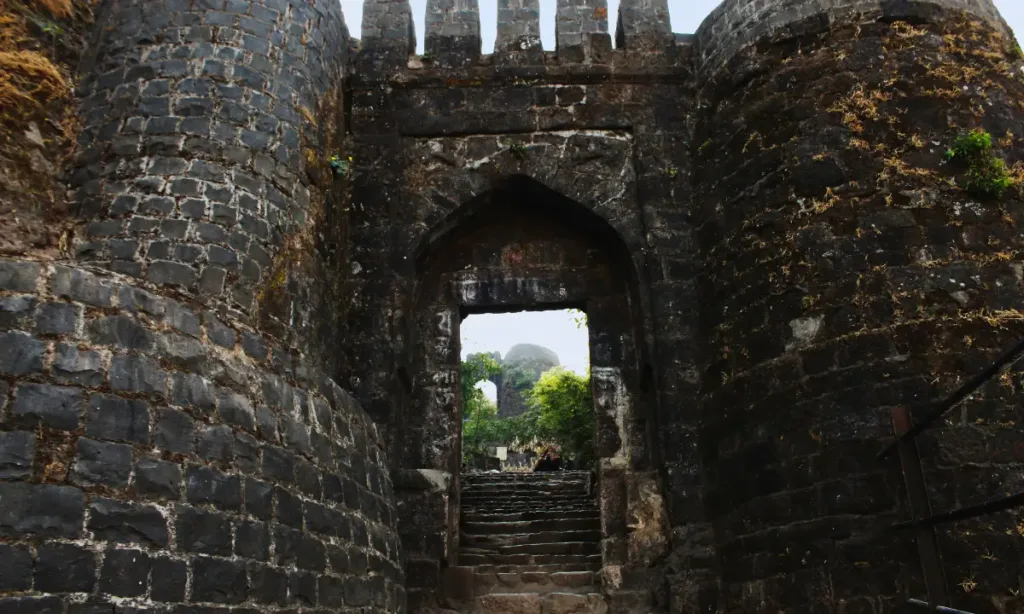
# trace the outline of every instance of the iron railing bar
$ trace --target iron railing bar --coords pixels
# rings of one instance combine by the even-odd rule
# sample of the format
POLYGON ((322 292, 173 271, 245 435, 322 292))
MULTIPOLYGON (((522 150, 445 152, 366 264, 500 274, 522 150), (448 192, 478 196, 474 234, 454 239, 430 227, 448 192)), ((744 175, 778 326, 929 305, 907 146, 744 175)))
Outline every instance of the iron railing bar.
MULTIPOLYGON (((939 545, 933 527, 915 526, 915 540, 922 569, 929 604, 936 606, 948 605, 950 601, 943 570, 939 545)), ((933 515, 916 440, 911 439, 898 443, 899 456, 908 498, 909 508, 912 519, 924 518, 933 515)), ((891 417, 894 434, 898 437, 910 428, 911 418, 908 408, 904 406, 891 408, 891 417)))
POLYGON ((972 394, 984 384, 995 376, 1005 366, 1011 363, 1024 354, 1024 338, 988 367, 970 379, 942 401, 920 421, 887 445, 878 455, 879 459, 885 458, 892 453, 900 442, 914 437, 925 430, 961 401, 972 394))
POLYGON ((1014 508, 1024 506, 1024 491, 1009 496, 991 500, 983 503, 954 510, 946 513, 934 515, 916 521, 912 520, 894 524, 891 528, 895 530, 901 530, 915 526, 920 527, 927 527, 948 522, 953 522, 1014 508))
POLYGON ((973 614, 966 611, 943 606, 930 606, 927 602, 917 599, 910 599, 907 603, 911 605, 925 609, 932 612, 936 612, 940 614, 973 614))

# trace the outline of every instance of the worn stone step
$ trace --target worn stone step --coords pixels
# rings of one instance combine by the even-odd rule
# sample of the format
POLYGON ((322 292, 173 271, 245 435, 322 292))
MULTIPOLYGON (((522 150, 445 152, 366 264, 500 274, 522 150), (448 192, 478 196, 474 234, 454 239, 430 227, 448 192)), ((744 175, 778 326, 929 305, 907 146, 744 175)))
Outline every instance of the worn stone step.
POLYGON ((589 500, 575 500, 523 499, 512 499, 501 501, 475 500, 468 500, 462 499, 461 507, 476 510, 483 508, 487 510, 518 509, 520 508, 531 509, 537 508, 564 511, 596 509, 596 502, 589 500))
POLYGON ((474 595, 494 593, 535 593, 542 594, 556 592, 583 593, 597 593, 597 575, 590 571, 560 571, 554 572, 540 571, 499 572, 476 570, 473 575, 474 595))
POLYGON ((595 572, 600 571, 601 565, 599 557, 597 561, 590 563, 568 563, 546 564, 518 565, 495 565, 491 564, 477 565, 471 568, 474 572, 485 573, 512 573, 535 572, 545 572, 549 573, 582 571, 595 572))
POLYGON ((593 496, 585 492, 536 490, 532 491, 511 491, 503 493, 483 492, 477 492, 462 490, 461 499, 497 502, 506 501, 511 499, 524 500, 585 501, 594 500, 593 496))
POLYGON ((596 593, 582 594, 559 592, 545 594, 515 593, 494 593, 477 597, 474 601, 474 613, 479 614, 605 614, 609 612, 602 596, 596 593))
POLYGON ((575 565, 584 564, 601 566, 601 554, 583 554, 513 553, 512 554, 477 550, 465 551, 459 550, 459 565, 466 566, 495 565, 561 565, 570 564, 575 565))
POLYGON ((582 531, 549 531, 526 533, 495 533, 480 535, 463 533, 461 537, 461 544, 463 548, 483 548, 490 549, 531 544, 569 543, 576 542, 589 542, 598 543, 601 538, 601 530, 586 530, 582 531))
POLYGON ((600 519, 598 514, 594 514, 593 517, 575 518, 553 518, 537 520, 513 521, 470 521, 464 520, 461 524, 461 529, 464 533, 473 535, 496 534, 531 533, 546 531, 577 531, 600 530, 600 519))
POLYGON ((509 545, 500 545, 492 547, 464 547, 463 551, 469 553, 479 551, 493 552, 510 555, 520 554, 541 555, 571 555, 578 554, 585 555, 599 553, 599 542, 590 542, 559 542, 533 543, 509 545))
POLYGON ((461 489, 462 496, 485 497, 499 499, 510 496, 543 497, 562 495, 585 497, 592 495, 586 488, 580 486, 566 487, 535 486, 529 487, 507 487, 495 486, 486 488, 474 487, 461 489))
POLYGON ((514 482, 547 481, 557 479, 575 479, 584 480, 589 479, 590 472, 586 471, 558 471, 556 472, 532 472, 524 473, 502 472, 494 472, 466 473, 462 474, 462 481, 467 482, 495 481, 498 482, 514 482))
POLYGON ((600 520, 599 512, 596 507, 576 510, 549 510, 543 509, 509 512, 498 512, 484 509, 471 511, 462 509, 462 522, 481 523, 488 523, 559 520, 580 519, 595 519, 600 520))

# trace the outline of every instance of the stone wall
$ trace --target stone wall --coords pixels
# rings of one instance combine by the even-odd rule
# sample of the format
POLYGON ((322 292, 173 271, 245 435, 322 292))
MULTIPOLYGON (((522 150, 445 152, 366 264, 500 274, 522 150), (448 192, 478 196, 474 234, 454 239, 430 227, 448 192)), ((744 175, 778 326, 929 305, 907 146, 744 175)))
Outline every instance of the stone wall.
MULTIPOLYGON (((535 0, 501 0, 496 54, 481 56, 477 5, 471 0, 429 2, 426 56, 417 56, 407 0, 368 0, 356 55, 334 0, 110 0, 100 5, 95 43, 83 64, 81 149, 72 183, 80 216, 71 262, 14 257, 0 266, 0 609, 16 612, 118 610, 404 610, 407 572, 414 605, 435 605, 444 566, 455 563, 459 506, 458 323, 465 312, 543 306, 587 306, 590 318, 605 583, 614 612, 885 612, 922 590, 919 564, 908 538, 881 538, 878 529, 907 517, 897 465, 876 461, 892 406, 936 398, 1021 336, 1020 191, 987 202, 966 194, 942 154, 960 131, 982 126, 1021 180, 1020 54, 988 0, 729 0, 716 9, 694 37, 672 36, 663 0, 623 0, 614 50, 601 0, 560 2, 556 52, 541 50, 535 0), (354 160, 345 180, 334 180, 324 162, 332 154, 354 160)), ((969 401, 921 446, 936 508, 946 510, 1019 488, 1020 384, 1012 372, 969 401)), ((1006 513, 941 533, 950 589, 967 610, 1004 614, 1020 610, 1017 519, 1006 513)))
POLYGON ((231 611, 291 612, 298 608, 360 608, 374 612, 396 612, 404 609, 404 581, 395 523, 392 485, 382 443, 372 423, 352 399, 299 354, 194 303, 169 298, 127 277, 65 264, 0 260, 0 466, 0 611, 15 613, 129 611, 162 611, 175 604, 189 604, 190 612, 232 605, 231 611))
MULTIPOLYGON (((948 146, 967 129, 985 128, 1010 166, 1022 159, 1019 56, 998 20, 990 3, 827 2, 770 6, 766 15, 749 10, 753 3, 727 2, 702 29, 701 115, 694 141, 702 256, 703 456, 705 504, 714 527, 724 606, 730 611, 892 611, 899 601, 926 594, 912 534, 885 532, 887 525, 909 518, 898 460, 875 457, 892 435, 891 407, 920 404, 943 397, 1024 335, 1019 225, 1024 208, 1017 188, 994 200, 968 194, 959 184, 963 170, 943 160, 948 146), (714 34, 721 28, 752 45, 732 53, 714 34)), ((965 403, 922 442, 922 460, 936 513, 1021 490, 1020 458, 1007 443, 1020 423, 1020 393, 1012 372, 965 403)), ((975 613, 1019 611, 1021 540, 1013 537, 1017 516, 1005 513, 938 528, 947 582, 955 606, 975 613)))
POLYGON ((339 2, 311 0, 305 2, 224 0, 197 3, 186 0, 109 0, 100 9, 102 28, 80 89, 83 125, 79 163, 73 179, 83 224, 76 247, 77 258, 224 305, 242 317, 249 316, 268 268, 289 235, 308 223, 310 204, 309 177, 302 171, 301 130, 318 97, 340 83, 349 48, 339 2))

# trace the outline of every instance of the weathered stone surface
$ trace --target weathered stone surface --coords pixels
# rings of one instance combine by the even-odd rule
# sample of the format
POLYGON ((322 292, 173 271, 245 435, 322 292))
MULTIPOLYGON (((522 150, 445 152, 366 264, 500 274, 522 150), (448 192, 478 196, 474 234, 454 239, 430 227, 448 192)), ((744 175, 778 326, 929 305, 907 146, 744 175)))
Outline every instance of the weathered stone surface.
MULTIPOLYGON (((482 58, 475 1, 429 1, 426 56, 418 56, 407 0, 368 1, 361 42, 348 38, 338 2, 128 0, 104 5, 74 83, 81 133, 69 177, 77 225, 60 220, 62 260, 38 251, 0 261, 0 528, 10 566, 0 566, 0 611, 17 613, 212 610, 393 612, 441 607, 437 586, 462 539, 456 519, 477 502, 460 492, 459 320, 468 313, 576 306, 588 311, 600 518, 544 516, 504 520, 523 532, 468 534, 463 545, 496 547, 503 565, 549 556, 564 564, 600 563, 611 612, 882 612, 921 588, 919 564, 913 550, 868 538, 908 514, 895 477, 874 456, 891 431, 888 409, 942 397, 1021 336, 1021 201, 1018 187, 988 200, 969 193, 965 169, 943 157, 958 132, 983 127, 1012 182, 1021 180, 1021 58, 989 0, 726 0, 692 36, 671 35, 663 0, 622 0, 613 50, 601 0, 558 1, 556 52, 541 49, 536 1, 500 0, 497 53, 482 58), (535 541, 598 532, 601 543, 535 541), (215 519, 178 527, 185 509, 215 519)), ((1013 370, 968 399, 920 446, 935 509, 952 509, 1019 488, 1021 387, 1013 370)), ((971 593, 954 591, 954 605, 979 613, 1020 611, 1020 544, 1008 539, 1019 519, 1007 514, 959 526, 941 545, 949 578, 978 578, 971 593)), ((603 611, 590 597, 513 594, 481 605, 484 611, 603 611)), ((541 569, 479 573, 508 590, 557 586, 541 569)))

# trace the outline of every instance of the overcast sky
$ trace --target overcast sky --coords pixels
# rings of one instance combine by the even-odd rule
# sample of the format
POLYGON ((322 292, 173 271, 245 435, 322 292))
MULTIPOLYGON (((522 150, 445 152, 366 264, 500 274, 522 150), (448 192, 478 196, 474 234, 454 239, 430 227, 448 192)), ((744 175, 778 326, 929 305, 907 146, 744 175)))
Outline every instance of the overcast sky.
MULTIPOLYGON (((673 31, 679 33, 694 33, 701 22, 719 2, 719 0, 668 0, 673 31)), ((481 29, 484 53, 492 52, 497 29, 496 14, 497 0, 478 0, 481 13, 481 29)), ((1024 0, 994 0, 996 4, 1009 24, 1020 37, 1024 36, 1024 0)), ((540 0, 541 26, 541 36, 544 49, 554 50, 554 20, 556 0, 540 0)), ((350 33, 355 37, 360 37, 360 28, 362 13, 362 0, 341 0, 345 17, 350 33)), ((423 52, 424 36, 423 38, 426 0, 410 0, 413 12, 417 36, 418 51, 423 52)), ((609 16, 609 32, 614 33, 619 0, 608 0, 609 16)))

